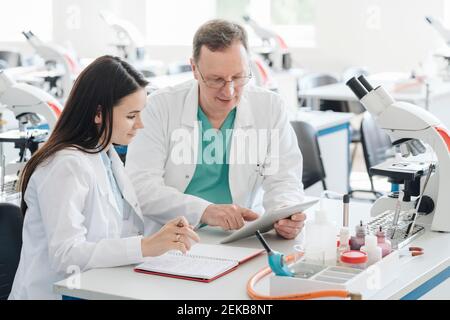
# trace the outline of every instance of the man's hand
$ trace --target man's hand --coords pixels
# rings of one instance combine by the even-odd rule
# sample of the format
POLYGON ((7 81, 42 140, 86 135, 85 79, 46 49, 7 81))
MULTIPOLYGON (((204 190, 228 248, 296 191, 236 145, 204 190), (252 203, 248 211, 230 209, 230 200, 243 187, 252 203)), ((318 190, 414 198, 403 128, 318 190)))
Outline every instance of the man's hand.
POLYGON ((282 237, 286 239, 294 239, 301 231, 303 227, 306 216, 304 213, 295 213, 289 218, 280 220, 275 223, 274 227, 277 233, 282 237))
POLYGON ((248 209, 240 207, 236 205, 216 205, 214 204, 207 207, 202 215, 201 222, 207 224, 211 226, 219 226, 226 230, 234 230, 239 229, 243 227, 245 221, 252 221, 258 218, 260 216, 258 214, 248 209))

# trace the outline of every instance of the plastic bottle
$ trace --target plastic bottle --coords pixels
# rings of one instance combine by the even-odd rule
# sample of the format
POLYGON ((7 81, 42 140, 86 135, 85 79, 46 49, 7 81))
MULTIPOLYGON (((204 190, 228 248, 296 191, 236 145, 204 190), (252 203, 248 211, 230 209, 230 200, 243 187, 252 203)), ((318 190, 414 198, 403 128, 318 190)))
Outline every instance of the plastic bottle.
POLYGON ((381 260, 382 258, 382 250, 381 248, 377 246, 377 237, 372 235, 367 235, 365 238, 365 245, 361 247, 361 251, 366 253, 368 257, 367 267, 381 260))
POLYGON ((307 263, 326 265, 336 265, 336 238, 337 230, 335 225, 328 220, 326 211, 323 209, 322 200, 320 204, 320 209, 316 211, 314 220, 310 221, 306 221, 305 228, 305 253, 304 258, 307 263))
POLYGON ((382 256, 383 258, 390 253, 391 253, 392 249, 391 243, 390 241, 386 239, 386 235, 383 229, 382 230, 382 226, 380 226, 379 229, 376 234, 378 247, 379 246, 382 250, 382 256))
POLYGON ((365 240, 366 228, 362 221, 360 221, 360 225, 356 226, 355 228, 355 232, 356 236, 352 237, 351 236, 350 245, 351 250, 360 250, 361 246, 363 246, 365 244, 365 240))
POLYGON ((350 249, 349 241, 350 239, 350 232, 348 228, 346 227, 342 227, 340 231, 339 238, 339 245, 337 249, 337 262, 341 261, 340 260, 340 257, 343 252, 351 250, 350 249))

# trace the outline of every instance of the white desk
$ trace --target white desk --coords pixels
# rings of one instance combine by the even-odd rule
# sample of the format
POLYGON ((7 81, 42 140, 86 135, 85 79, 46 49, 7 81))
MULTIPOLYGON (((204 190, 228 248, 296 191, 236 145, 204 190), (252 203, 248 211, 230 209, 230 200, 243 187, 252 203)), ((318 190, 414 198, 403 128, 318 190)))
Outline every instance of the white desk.
MULTIPOLYGON (((302 121, 307 122, 313 126, 318 133, 318 140, 325 171, 327 188, 330 190, 341 193, 348 193, 349 189, 350 165, 350 153, 349 149, 350 137, 350 121, 355 114, 349 113, 344 113, 328 111, 324 112, 320 111, 299 111, 291 115, 291 121, 302 121)), ((306 194, 313 196, 319 196, 323 190, 321 183, 319 182, 310 187, 306 190, 306 194)))
MULTIPOLYGON (((450 127, 450 82, 444 82, 440 80, 430 80, 429 93, 428 102, 427 99, 427 94, 425 85, 416 88, 408 91, 400 92, 392 92, 397 81, 388 80, 382 75, 375 75, 367 78, 374 88, 381 85, 392 95, 395 100, 400 101, 408 102, 425 108, 428 103, 428 110, 442 121, 445 126, 450 127)), ((306 99, 312 103, 312 108, 318 111, 320 100, 357 101, 357 99, 353 92, 343 83, 338 83, 300 91, 300 97, 306 99)))
MULTIPOLYGON (((80 288, 70 289, 72 281, 64 280, 55 284, 54 289, 56 293, 67 296, 85 299, 127 299, 190 300, 194 299, 205 300, 249 299, 246 292, 246 284, 250 277, 261 269, 267 266, 266 255, 261 255, 240 266, 234 271, 210 283, 202 283, 153 275, 140 274, 133 271, 133 266, 90 270, 80 275, 80 288)), ((416 257, 407 264, 398 279, 380 291, 374 298, 379 299, 396 299, 400 298, 432 277, 450 267, 449 250, 450 234, 428 232, 410 244, 423 247, 426 252, 423 256, 416 257)), ((292 252, 292 246, 301 242, 302 234, 296 240, 282 240, 273 233, 264 235, 271 246, 276 250, 286 253, 292 252)), ((360 219, 368 221, 369 217, 369 205, 364 203, 350 203, 350 226, 357 225, 360 219)), ((207 229, 199 231, 203 243, 217 243, 224 236, 224 232, 216 229, 207 229)), ((342 211, 340 201, 332 200, 325 200, 325 209, 329 210, 331 216, 340 224, 342 220, 342 211)), ((259 241, 253 237, 229 244, 235 246, 260 247, 259 241)), ((268 283, 269 278, 265 278, 256 288, 260 293, 268 294, 269 290, 268 283)), ((313 215, 312 208, 306 212, 309 216, 313 215)))

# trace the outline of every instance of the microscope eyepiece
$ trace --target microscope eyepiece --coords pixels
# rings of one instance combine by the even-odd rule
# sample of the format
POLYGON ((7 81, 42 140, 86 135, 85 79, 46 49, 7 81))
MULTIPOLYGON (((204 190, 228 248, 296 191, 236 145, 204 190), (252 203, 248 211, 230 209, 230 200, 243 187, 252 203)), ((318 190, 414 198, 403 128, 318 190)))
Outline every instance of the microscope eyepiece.
POLYGON ((360 75, 358 78, 359 82, 363 85, 368 92, 370 92, 374 90, 374 89, 365 77, 364 75, 360 75))
POLYGON ((360 101, 366 94, 367 96, 368 90, 354 77, 349 80, 348 80, 346 84, 352 91, 357 97, 360 101))

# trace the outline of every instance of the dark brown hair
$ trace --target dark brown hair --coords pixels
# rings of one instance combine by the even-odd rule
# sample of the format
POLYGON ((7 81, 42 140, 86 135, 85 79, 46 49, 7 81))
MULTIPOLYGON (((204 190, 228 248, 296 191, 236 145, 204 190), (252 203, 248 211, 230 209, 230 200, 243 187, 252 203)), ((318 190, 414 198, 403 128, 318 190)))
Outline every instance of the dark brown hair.
POLYGON ((196 63, 199 60, 202 46, 206 46, 211 51, 223 50, 231 46, 235 41, 240 41, 246 50, 248 51, 248 38, 245 29, 239 24, 219 19, 211 20, 202 25, 197 31, 194 36, 193 43, 193 58, 196 63))
POLYGON ((31 158, 27 163, 21 176, 20 186, 22 193, 21 208, 24 215, 27 209, 24 197, 30 178, 37 167, 57 152, 66 148, 72 147, 87 153, 99 153, 109 145, 112 135, 113 107, 119 104, 121 99, 145 87, 148 83, 143 76, 129 64, 117 57, 109 56, 103 56, 98 58, 84 69, 76 80, 63 110, 48 140, 31 158), (95 122, 95 116, 100 110, 103 121, 99 127, 95 122))

